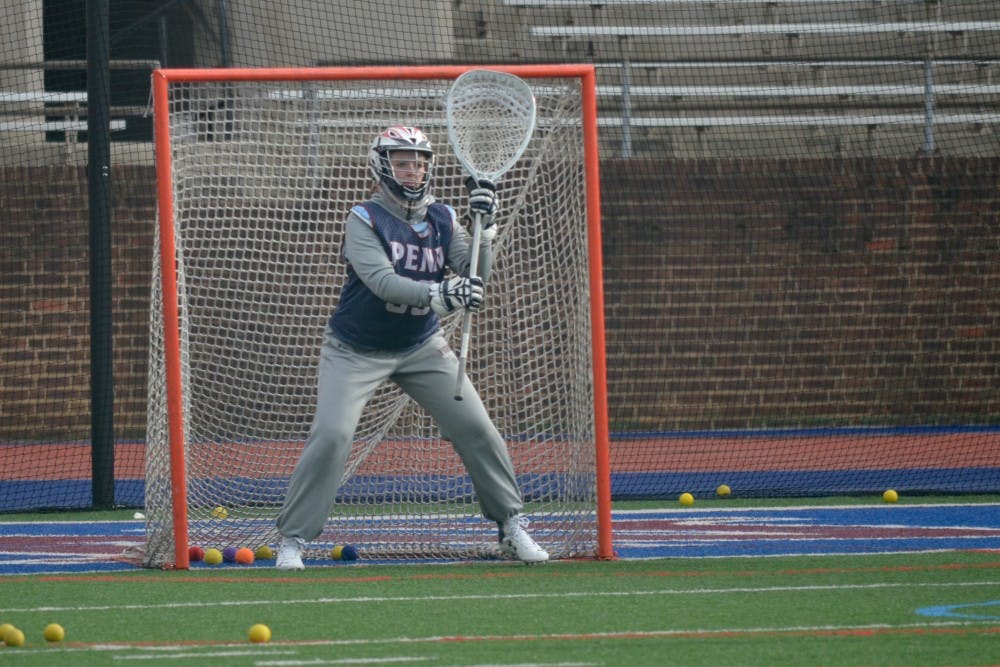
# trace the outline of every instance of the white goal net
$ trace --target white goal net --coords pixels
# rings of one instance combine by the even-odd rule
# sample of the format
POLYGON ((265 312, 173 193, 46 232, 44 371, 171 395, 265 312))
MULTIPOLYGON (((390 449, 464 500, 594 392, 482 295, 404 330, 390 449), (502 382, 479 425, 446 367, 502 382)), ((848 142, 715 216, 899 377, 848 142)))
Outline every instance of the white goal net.
MULTIPOLYGON (((171 225, 175 251, 179 346, 164 340, 164 303, 175 286, 153 279, 146 474, 147 541, 142 562, 149 566, 170 567, 187 544, 216 548, 276 545, 274 521, 315 411, 316 369, 321 338, 346 274, 338 252, 349 207, 368 198, 373 183, 366 160, 371 139, 388 124, 419 125, 435 146, 434 194, 464 212, 464 176, 448 144, 443 103, 451 79, 186 80, 181 76, 168 80, 164 109, 168 137, 158 135, 157 152, 169 150, 170 172, 160 171, 161 223, 171 225), (182 443, 171 442, 168 359, 179 362, 182 443)), ((538 104, 538 129, 523 156, 500 181, 500 233, 494 244, 497 253, 484 310, 475 316, 468 373, 509 446, 536 538, 555 557, 594 556, 598 541, 594 363, 581 87, 578 77, 528 78, 538 104)), ((427 414, 390 382, 373 397, 363 415, 336 506, 321 537, 308 545, 307 558, 326 558, 333 545, 354 544, 362 559, 439 559, 496 557, 496 526, 483 518, 461 461, 427 414)), ((455 349, 460 316, 443 321, 455 349)), ((154 277, 159 278, 163 261, 157 243, 154 277)))

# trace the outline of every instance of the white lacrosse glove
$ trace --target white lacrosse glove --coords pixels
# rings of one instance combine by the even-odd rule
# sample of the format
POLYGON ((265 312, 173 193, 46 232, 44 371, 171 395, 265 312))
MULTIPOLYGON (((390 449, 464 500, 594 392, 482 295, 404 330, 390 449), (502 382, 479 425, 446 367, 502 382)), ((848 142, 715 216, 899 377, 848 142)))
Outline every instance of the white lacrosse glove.
POLYGON ((441 317, 460 307, 472 311, 478 310, 482 306, 484 294, 483 283, 481 277, 464 277, 458 276, 429 286, 430 304, 435 313, 441 317))
POLYGON ((482 234, 480 239, 491 242, 497 234, 498 230, 496 225, 495 216, 498 206, 498 200, 496 194, 496 186, 490 180, 482 179, 477 181, 470 177, 466 182, 466 186, 469 191, 469 198, 468 203, 470 219, 476 214, 480 214, 482 234))

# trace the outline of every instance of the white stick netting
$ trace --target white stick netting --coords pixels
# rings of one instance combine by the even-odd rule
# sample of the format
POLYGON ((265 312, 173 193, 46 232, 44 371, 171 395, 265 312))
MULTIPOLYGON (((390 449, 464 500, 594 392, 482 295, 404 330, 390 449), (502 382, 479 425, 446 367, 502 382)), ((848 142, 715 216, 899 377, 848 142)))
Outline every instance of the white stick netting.
MULTIPOLYGON (((274 521, 315 409, 316 364, 322 333, 345 276, 338 254, 347 211, 371 193, 366 154, 372 137, 387 124, 419 125, 433 141, 437 155, 433 187, 438 198, 465 209, 464 175, 448 144, 444 100, 450 81, 359 81, 170 83, 169 96, 179 300, 189 543, 216 548, 275 544, 274 521), (217 506, 228 510, 224 520, 212 516, 217 506)), ((474 319, 474 352, 468 371, 509 446, 533 522, 532 533, 555 557, 593 554, 596 545, 594 423, 584 172, 579 82, 574 79, 531 80, 538 107, 538 128, 525 153, 502 179, 497 257, 484 311, 474 319)), ((448 558, 493 555, 496 543, 495 526, 482 518, 462 463, 430 419, 391 383, 377 392, 362 418, 338 502, 324 532, 306 554, 319 557, 334 544, 356 544, 363 558, 448 558)), ((154 280, 148 422, 146 565, 173 563, 168 428, 165 400, 162 292, 154 280)), ((454 343, 461 318, 453 317, 444 323, 454 343)))
POLYGON ((499 179, 516 161, 528 144, 534 130, 536 119, 536 107, 532 92, 523 80, 508 74, 486 70, 470 70, 457 79, 448 92, 446 106, 446 118, 449 142, 461 164, 476 178, 499 179))

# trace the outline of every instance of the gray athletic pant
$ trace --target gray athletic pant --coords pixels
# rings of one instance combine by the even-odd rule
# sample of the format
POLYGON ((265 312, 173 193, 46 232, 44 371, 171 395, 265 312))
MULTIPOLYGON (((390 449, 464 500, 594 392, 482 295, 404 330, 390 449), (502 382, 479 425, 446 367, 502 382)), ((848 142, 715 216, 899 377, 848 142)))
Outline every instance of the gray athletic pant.
POLYGON ((312 540, 320 534, 332 510, 352 446, 355 431, 364 407, 379 386, 387 379, 395 382, 434 418, 444 438, 450 440, 470 476, 484 517, 499 522, 521 512, 523 505, 506 443, 492 422, 471 382, 466 377, 462 401, 455 401, 453 394, 458 361, 443 336, 437 333, 419 347, 406 353, 362 352, 341 342, 327 329, 324 336, 320 358, 316 414, 302 453, 293 472, 283 507, 277 519, 277 528, 283 536, 312 540))

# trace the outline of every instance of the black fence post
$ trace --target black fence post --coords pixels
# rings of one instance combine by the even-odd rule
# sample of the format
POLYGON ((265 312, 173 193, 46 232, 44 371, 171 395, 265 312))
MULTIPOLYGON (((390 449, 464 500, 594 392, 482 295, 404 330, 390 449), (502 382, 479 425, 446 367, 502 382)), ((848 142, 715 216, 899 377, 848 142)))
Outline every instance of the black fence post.
POLYGON ((91 425, 92 503, 95 508, 109 508, 114 506, 114 391, 112 325, 111 209, 110 205, 111 177, 110 132, 110 65, 109 0, 87 0, 88 165, 90 318, 91 364, 91 425))

